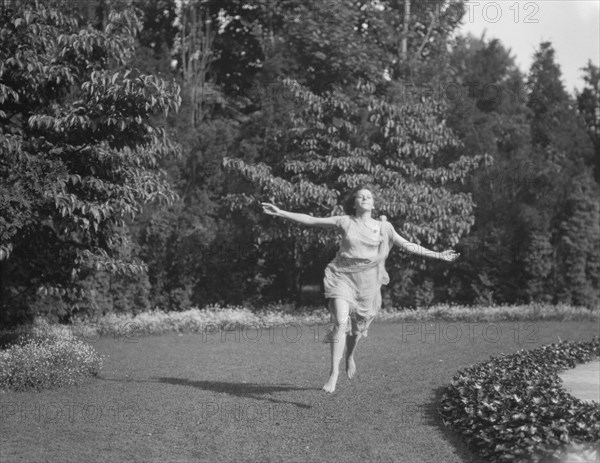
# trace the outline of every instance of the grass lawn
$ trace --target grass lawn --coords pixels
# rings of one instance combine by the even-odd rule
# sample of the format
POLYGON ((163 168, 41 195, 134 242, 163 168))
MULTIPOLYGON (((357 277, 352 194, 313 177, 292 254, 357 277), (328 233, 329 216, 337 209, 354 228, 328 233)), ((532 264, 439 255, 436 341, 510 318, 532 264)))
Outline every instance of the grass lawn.
POLYGON ((467 462, 479 461, 437 418, 435 411, 443 387, 449 383, 456 371, 498 354, 533 348, 561 340, 587 340, 599 333, 597 322, 544 322, 467 323, 463 322, 381 322, 372 324, 369 337, 360 341, 356 356, 359 375, 351 381, 341 374, 335 394, 329 396, 320 390, 328 376, 330 347, 321 343, 325 329, 300 325, 286 329, 240 330, 213 334, 171 334, 131 338, 105 337, 89 342, 107 358, 101 376, 79 386, 50 391, 0 394, 2 414, 1 425, 0 462, 116 462, 319 461, 467 462))

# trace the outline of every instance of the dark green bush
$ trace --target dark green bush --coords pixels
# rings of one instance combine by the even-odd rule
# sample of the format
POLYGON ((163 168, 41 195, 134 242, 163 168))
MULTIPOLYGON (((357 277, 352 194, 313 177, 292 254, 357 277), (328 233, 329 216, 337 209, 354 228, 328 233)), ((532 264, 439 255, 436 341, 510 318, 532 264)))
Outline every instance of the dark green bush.
POLYGON ((457 373, 442 397, 440 412, 445 424, 463 435, 467 444, 489 462, 516 461, 539 461, 548 462, 559 461, 570 448, 587 448, 600 441, 600 404, 584 402, 570 395, 562 386, 558 372, 575 367, 576 363, 588 362, 600 355, 600 338, 596 337, 587 342, 563 342, 528 351, 521 350, 513 354, 494 357, 457 373))

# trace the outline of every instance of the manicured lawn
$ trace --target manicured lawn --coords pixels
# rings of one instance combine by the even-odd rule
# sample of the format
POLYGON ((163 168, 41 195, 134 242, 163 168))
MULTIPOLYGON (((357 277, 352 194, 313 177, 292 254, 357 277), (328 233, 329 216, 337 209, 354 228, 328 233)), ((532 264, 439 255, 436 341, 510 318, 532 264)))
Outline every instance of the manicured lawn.
POLYGON ((443 387, 450 382, 456 371, 500 353, 509 353, 563 340, 587 340, 599 333, 596 322, 508 322, 489 324, 435 322, 411 323, 385 322, 372 324, 369 338, 360 341, 357 353, 358 376, 351 382, 343 375, 333 396, 320 391, 329 373, 329 346, 320 343, 325 331, 302 325, 286 329, 240 330, 215 335, 171 334, 127 339, 108 337, 89 342, 103 355, 108 355, 101 376, 80 386, 50 391, 0 394, 2 409, 0 462, 117 462, 314 461, 342 461, 465 462, 478 461, 436 417, 435 409, 443 387))

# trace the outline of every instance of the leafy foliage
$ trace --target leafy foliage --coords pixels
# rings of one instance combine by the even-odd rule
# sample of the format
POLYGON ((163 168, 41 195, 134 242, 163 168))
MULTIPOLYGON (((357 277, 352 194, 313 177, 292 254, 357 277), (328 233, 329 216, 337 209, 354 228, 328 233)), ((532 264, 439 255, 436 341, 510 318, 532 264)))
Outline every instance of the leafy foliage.
POLYGON ((25 1, 4 4, 0 27, 0 300, 4 320, 37 312, 65 319, 72 313, 136 312, 153 306, 173 311, 213 303, 258 303, 260 298, 301 300, 303 284, 317 286, 336 246, 332 234, 270 220, 259 212, 257 200, 273 200, 288 208, 321 216, 339 212, 343 193, 361 180, 376 184, 380 209, 404 236, 430 246, 456 246, 463 256, 452 267, 394 253, 390 255, 391 281, 383 293, 386 307, 428 306, 443 301, 487 304, 544 301, 595 306, 598 293, 598 183, 585 173, 598 159, 598 71, 590 62, 585 69, 586 88, 574 101, 563 89, 551 44, 542 44, 527 79, 517 68, 513 58, 500 42, 453 35, 465 10, 463 1, 238 0, 45 2, 25 1), (177 86, 147 74, 172 77, 182 89, 182 100, 177 86), (168 138, 178 141, 181 157, 168 157, 177 149, 168 138))
POLYGON ((598 403, 587 403, 573 397, 565 391, 557 374, 562 370, 575 367, 577 363, 588 362, 600 355, 600 337, 587 342, 563 342, 528 351, 521 350, 513 354, 496 357, 458 372, 445 392, 441 402, 440 413, 446 425, 461 433, 467 444, 487 461, 493 462, 510 461, 562 461, 560 457, 567 444, 586 444, 590 446, 600 438, 600 407, 598 403))
MULTIPOLYGON (((418 243, 454 245, 471 227, 473 203, 469 194, 461 192, 455 187, 484 160, 483 156, 461 156, 456 152, 460 144, 441 119, 440 108, 434 101, 410 102, 400 105, 389 104, 373 95, 374 88, 368 84, 360 85, 353 99, 335 91, 322 97, 314 94, 294 81, 285 79, 282 84, 293 103, 289 130, 275 129, 274 144, 288 147, 283 155, 269 163, 250 164, 240 159, 227 158, 224 165, 235 175, 245 178, 254 188, 249 192, 230 195, 227 199, 232 209, 249 208, 259 200, 272 200, 286 209, 320 215, 342 214, 341 199, 346 191, 362 183, 373 184, 379 211, 390 215, 390 220, 401 234, 418 243)), ((329 245, 333 238, 329 233, 308 231, 286 223, 277 223, 265 230, 255 230, 260 241, 272 241, 293 237, 298 256, 316 245, 329 245)))
POLYGON ((3 154, 0 160, 1 195, 0 209, 4 224, 0 233, 1 303, 13 307, 27 305, 36 297, 31 290, 47 287, 65 290, 73 285, 84 272, 103 269, 115 274, 133 274, 145 270, 144 262, 122 256, 125 240, 120 230, 128 219, 139 213, 144 202, 173 201, 174 194, 158 167, 158 160, 176 151, 165 131, 150 121, 151 116, 179 109, 179 87, 152 76, 125 69, 140 23, 132 8, 112 9, 102 31, 86 24, 83 18, 65 8, 69 3, 45 3, 25 1, 11 4, 0 11, 0 144, 3 154))

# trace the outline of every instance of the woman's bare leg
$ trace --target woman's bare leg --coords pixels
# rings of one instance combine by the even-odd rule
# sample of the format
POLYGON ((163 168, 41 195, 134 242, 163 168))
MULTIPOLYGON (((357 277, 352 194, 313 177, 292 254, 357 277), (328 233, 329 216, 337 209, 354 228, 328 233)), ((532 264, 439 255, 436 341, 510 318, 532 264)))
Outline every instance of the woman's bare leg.
POLYGON ((346 340, 346 371, 348 378, 352 378, 356 372, 356 367, 354 359, 354 353, 358 342, 361 336, 360 334, 355 335, 351 334, 348 334, 346 340))
POLYGON ((322 389, 330 393, 334 392, 339 374, 339 364, 343 354, 346 342, 346 326, 349 321, 349 306, 348 302, 341 299, 335 299, 330 302, 333 306, 334 322, 334 329, 332 334, 331 351, 331 365, 330 376, 327 382, 322 389))

